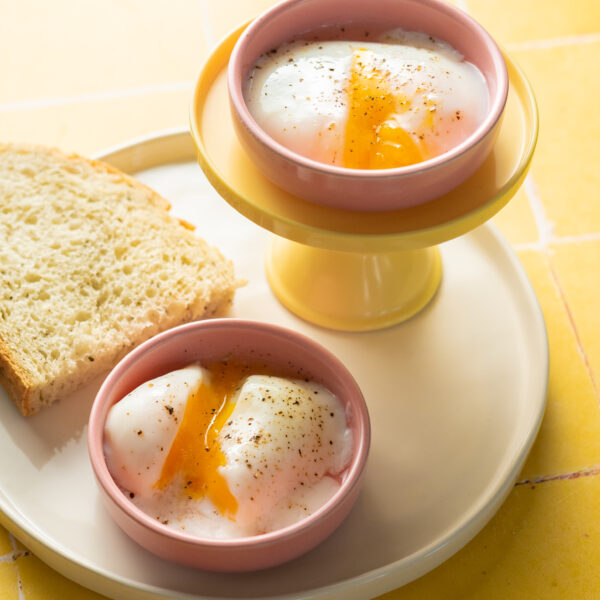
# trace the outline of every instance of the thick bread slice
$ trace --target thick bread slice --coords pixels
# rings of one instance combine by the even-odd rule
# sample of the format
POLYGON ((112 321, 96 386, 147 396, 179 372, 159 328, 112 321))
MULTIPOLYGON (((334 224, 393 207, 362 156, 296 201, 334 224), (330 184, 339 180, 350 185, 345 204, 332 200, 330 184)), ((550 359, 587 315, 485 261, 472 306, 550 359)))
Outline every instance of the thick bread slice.
POLYGON ((149 188, 104 163, 42 147, 0 144, 0 381, 24 415, 33 414, 107 370, 130 349, 156 333, 176 325, 219 313, 231 302, 237 285, 231 263, 168 213, 169 203, 149 188))

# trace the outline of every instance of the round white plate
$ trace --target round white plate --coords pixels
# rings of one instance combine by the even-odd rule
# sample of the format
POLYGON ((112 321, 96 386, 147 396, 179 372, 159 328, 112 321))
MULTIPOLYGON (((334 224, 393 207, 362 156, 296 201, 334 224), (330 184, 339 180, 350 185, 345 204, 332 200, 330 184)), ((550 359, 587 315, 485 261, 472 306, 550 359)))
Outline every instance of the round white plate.
POLYGON ((293 562, 271 570, 243 575, 220 575, 180 567, 161 560, 142 550, 117 528, 102 507, 89 464, 85 437, 88 414, 98 382, 34 417, 23 419, 0 388, 0 522, 52 567, 85 586, 114 598, 337 598, 367 598, 398 587, 432 569, 467 543, 489 520, 510 491, 536 435, 544 411, 548 363, 545 328, 537 300, 515 255, 490 224, 441 246, 444 270, 441 288, 431 304, 411 321, 385 330, 367 333, 343 333, 314 327, 289 313, 273 296, 264 277, 263 258, 269 234, 234 211, 213 190, 194 161, 193 143, 185 130, 159 134, 103 154, 104 159, 136 176, 171 200, 173 213, 197 225, 197 232, 234 261, 238 275, 249 281, 238 293, 230 315, 268 321, 302 331, 331 349, 353 372, 366 397, 372 420, 373 443, 363 492, 347 521, 320 547, 293 562))

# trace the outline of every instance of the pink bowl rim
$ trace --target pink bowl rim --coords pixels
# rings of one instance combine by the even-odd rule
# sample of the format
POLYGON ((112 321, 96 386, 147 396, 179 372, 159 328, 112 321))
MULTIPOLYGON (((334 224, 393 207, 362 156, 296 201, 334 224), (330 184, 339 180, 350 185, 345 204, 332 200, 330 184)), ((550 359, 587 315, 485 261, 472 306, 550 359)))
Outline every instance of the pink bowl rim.
POLYGON ((386 180, 410 176, 427 172, 449 164, 458 159, 465 153, 482 142, 493 129, 502 116, 508 95, 509 81, 507 68, 502 52, 487 30, 469 15, 457 7, 448 4, 443 0, 418 0, 418 4, 431 7, 465 25, 474 35, 482 40, 491 57, 497 80, 497 89, 484 120, 468 138, 445 153, 412 165, 387 169, 357 169, 329 165, 309 158, 292 151, 269 136, 258 124, 250 113, 244 100, 242 88, 241 66, 244 61, 244 49, 250 38, 259 34, 264 23, 286 12, 291 5, 302 4, 306 0, 284 0, 262 13, 247 26, 240 36, 231 53, 227 75, 228 90, 231 102, 242 122, 253 135, 265 146, 288 161, 310 170, 336 177, 386 180))
POLYGON ((339 359, 326 348, 305 335, 278 325, 245 319, 231 318, 216 318, 211 320, 193 322, 175 327, 154 336, 131 351, 112 369, 99 390, 93 403, 88 424, 88 451, 92 467, 98 483, 114 504, 127 516, 146 529, 173 541, 197 547, 228 549, 247 549, 283 543, 318 525, 348 497, 361 482, 370 449, 371 433, 370 420, 366 403, 359 387, 351 373, 339 359), (359 421, 361 434, 355 445, 351 464, 339 489, 331 499, 311 515, 287 527, 256 536, 227 539, 203 538, 169 529, 145 513, 128 500, 108 471, 103 450, 103 432, 106 415, 102 416, 109 392, 124 373, 135 365, 149 350, 171 343, 171 339, 186 334, 189 330, 204 329, 218 329, 222 327, 235 327, 245 331, 261 330, 277 336, 283 336, 321 356, 323 361, 327 361, 353 389, 353 416, 359 421))

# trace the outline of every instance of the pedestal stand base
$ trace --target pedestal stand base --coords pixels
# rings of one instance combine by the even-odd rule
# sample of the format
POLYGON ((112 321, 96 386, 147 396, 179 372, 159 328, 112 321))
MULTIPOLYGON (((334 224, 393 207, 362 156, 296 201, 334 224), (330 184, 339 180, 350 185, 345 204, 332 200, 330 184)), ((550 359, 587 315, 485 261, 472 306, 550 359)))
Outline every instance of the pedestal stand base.
POLYGON ((441 279, 441 257, 437 247, 411 250, 376 253, 362 253, 335 251, 308 246, 282 238, 274 236, 267 251, 266 266, 267 278, 274 293, 284 306, 300 317, 312 323, 332 329, 348 331, 366 331, 384 328, 407 320, 425 307, 435 294, 441 279))

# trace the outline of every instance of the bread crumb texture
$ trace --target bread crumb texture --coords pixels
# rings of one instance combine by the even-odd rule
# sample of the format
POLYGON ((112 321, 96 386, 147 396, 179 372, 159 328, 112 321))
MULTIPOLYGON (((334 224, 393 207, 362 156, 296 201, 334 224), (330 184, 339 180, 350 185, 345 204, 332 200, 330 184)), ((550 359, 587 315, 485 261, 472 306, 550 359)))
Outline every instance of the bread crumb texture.
POLYGON ((0 144, 0 381, 25 416, 34 413, 108 370, 130 349, 156 333, 176 325, 220 313, 231 301, 236 287, 232 263, 169 214, 169 203, 149 188, 104 163, 42 147, 0 144))

